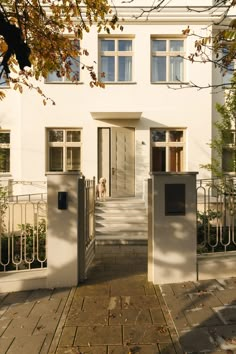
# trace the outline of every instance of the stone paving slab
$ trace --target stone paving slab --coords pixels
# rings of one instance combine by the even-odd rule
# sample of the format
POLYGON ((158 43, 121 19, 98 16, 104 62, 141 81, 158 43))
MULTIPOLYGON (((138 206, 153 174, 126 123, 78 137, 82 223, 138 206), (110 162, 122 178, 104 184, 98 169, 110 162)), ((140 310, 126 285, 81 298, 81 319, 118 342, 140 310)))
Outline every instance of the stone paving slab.
POLYGON ((191 330, 187 331, 183 331, 179 332, 180 339, 180 343, 184 349, 185 352, 190 353, 194 352, 197 353, 208 351, 209 352, 216 349, 216 347, 212 341, 212 340, 207 328, 191 328, 191 330))
POLYGON ((204 323, 204 326, 216 326, 221 324, 221 322, 219 316, 210 308, 197 308, 193 310, 188 310, 184 312, 186 318, 191 327, 200 326, 204 323))
POLYGON ((70 313, 66 321, 66 326, 81 326, 102 325, 107 325, 108 323, 109 315, 108 310, 104 309, 100 309, 102 310, 90 311, 85 311, 79 310, 70 312, 70 313))
POLYGON ((25 317, 20 317, 22 318, 13 318, 6 329, 2 335, 3 338, 14 337, 23 337, 28 335, 31 336, 38 323, 39 319, 39 317, 33 317, 29 318, 25 317))
POLYGON ((163 343, 170 342, 171 342, 171 339, 169 331, 167 326, 163 326, 146 324, 138 325, 127 325, 123 326, 124 334, 124 343, 129 344, 149 344, 158 343, 165 342, 163 343))
POLYGON ((220 300, 222 304, 227 305, 231 305, 235 304, 236 306, 236 302, 235 289, 226 289, 223 291, 219 291, 215 292, 215 296, 220 300))
POLYGON ((158 354, 159 352, 159 350, 157 345, 136 345, 134 346, 109 346, 108 350, 108 354, 136 354, 134 353, 143 354, 158 354))
POLYGON ((40 335, 36 336, 32 336, 29 338, 28 336, 24 336, 18 337, 14 340, 10 348, 8 349, 7 354, 17 354, 15 353, 33 354, 40 353, 42 347, 45 340, 46 339, 44 335, 40 335))
POLYGON ((0 354, 5 354, 10 347, 12 343, 14 340, 14 338, 0 338, 0 354))
POLYGON ((60 348, 56 350, 56 354, 76 354, 80 353, 91 354, 107 354, 107 347, 105 346, 77 346, 75 347, 69 347, 65 349, 66 348, 60 348))
POLYGON ((234 305, 227 305, 229 306, 213 307, 213 309, 216 313, 221 321, 221 323, 228 324, 236 324, 236 306, 234 305))
POLYGON ((116 308, 121 309, 121 301, 120 297, 113 297, 103 296, 105 297, 99 296, 86 296, 85 295, 82 309, 85 311, 87 310, 92 311, 99 311, 103 309, 107 310, 116 308))
MULTIPOLYGON (((12 318, 25 317, 29 316, 32 311, 33 307, 34 309, 35 304, 31 302, 27 303, 19 304, 13 304, 13 305, 8 307, 4 312, 1 317, 1 319, 8 318, 12 318)), ((42 309, 41 312, 42 314, 42 309)))
POLYGON ((136 296, 123 296, 121 297, 122 301, 122 308, 125 309, 132 308, 136 309, 143 308, 141 309, 155 308, 160 307, 158 299, 159 298, 155 295, 138 295, 136 296))
POLYGON ((74 345, 78 346, 93 345, 117 345, 122 344, 122 327, 120 326, 114 325, 112 326, 95 326, 81 327, 77 327, 76 334, 74 341, 74 345))
POLYGON ((54 314, 58 311, 60 304, 62 300, 58 299, 52 299, 44 300, 44 299, 40 301, 39 300, 35 303, 31 302, 25 304, 28 305, 33 305, 33 306, 29 314, 30 317, 39 316, 41 316, 42 313, 47 313, 54 314))
POLYGON ((110 311, 109 316, 109 325, 118 325, 116 324, 122 325, 126 325, 131 324, 136 325, 134 324, 148 323, 152 323, 150 312, 148 309, 126 309, 122 310, 114 310, 110 311))
POLYGON ((214 307, 221 306, 222 304, 222 302, 215 296, 213 292, 202 292, 200 291, 196 293, 190 293, 189 296, 190 297, 193 304, 197 307, 214 307))

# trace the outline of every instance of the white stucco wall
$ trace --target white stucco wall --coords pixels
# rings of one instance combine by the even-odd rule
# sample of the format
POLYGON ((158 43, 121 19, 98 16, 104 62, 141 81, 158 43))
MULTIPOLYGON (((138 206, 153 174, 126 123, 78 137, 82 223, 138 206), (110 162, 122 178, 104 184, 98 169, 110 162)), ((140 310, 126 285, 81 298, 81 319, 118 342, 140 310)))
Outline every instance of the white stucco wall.
MULTIPOLYGON (((208 144, 212 137, 212 119, 214 110, 212 97, 210 89, 199 90, 186 88, 178 89, 179 85, 168 88, 166 84, 150 84, 151 66, 150 52, 151 35, 162 35, 182 34, 182 30, 189 24, 195 33, 204 34, 206 26, 201 22, 178 23, 176 19, 172 22, 159 22, 125 23, 123 32, 116 30, 113 34, 134 35, 134 82, 130 84, 107 84, 105 89, 97 88, 91 89, 88 83, 89 76, 86 70, 81 72, 81 83, 77 85, 72 84, 41 84, 44 94, 56 101, 56 106, 49 103, 44 107, 41 97, 35 92, 25 90, 23 95, 10 94, 1 104, 2 108, 1 112, 2 128, 11 130, 11 177, 15 179, 30 180, 44 180, 46 169, 46 128, 53 127, 77 127, 83 129, 82 138, 82 172, 88 179, 97 175, 97 127, 103 127, 116 126, 135 127, 136 158, 136 194, 142 193, 143 179, 149 176, 150 164, 150 128, 161 127, 186 128, 186 171, 199 171, 199 178, 208 177, 210 173, 199 168, 200 164, 210 163, 211 151, 208 144), (90 112, 142 112, 141 120, 94 120, 90 112)), ((186 61, 187 81, 191 81, 199 85, 212 83, 212 71, 209 64, 192 64, 186 61)), ((98 37, 95 27, 89 34, 85 34, 81 46, 89 50, 90 56, 81 59, 87 64, 98 62, 98 37)), ((186 53, 193 51, 195 38, 190 36, 186 40, 186 53)))

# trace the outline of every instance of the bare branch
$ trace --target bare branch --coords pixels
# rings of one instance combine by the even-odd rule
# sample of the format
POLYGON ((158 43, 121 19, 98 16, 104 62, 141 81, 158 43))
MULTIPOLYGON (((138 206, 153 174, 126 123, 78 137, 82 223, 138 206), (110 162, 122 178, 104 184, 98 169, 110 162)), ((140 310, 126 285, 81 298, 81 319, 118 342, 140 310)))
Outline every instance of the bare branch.
POLYGON ((175 83, 175 86, 170 84, 166 86, 170 89, 175 90, 179 90, 186 89, 195 88, 199 91, 205 89, 212 89, 214 90, 219 89, 223 90, 227 89, 236 90, 236 84, 232 82, 217 84, 215 84, 199 85, 191 81, 189 83, 185 84, 180 82, 178 87, 177 88, 175 83))

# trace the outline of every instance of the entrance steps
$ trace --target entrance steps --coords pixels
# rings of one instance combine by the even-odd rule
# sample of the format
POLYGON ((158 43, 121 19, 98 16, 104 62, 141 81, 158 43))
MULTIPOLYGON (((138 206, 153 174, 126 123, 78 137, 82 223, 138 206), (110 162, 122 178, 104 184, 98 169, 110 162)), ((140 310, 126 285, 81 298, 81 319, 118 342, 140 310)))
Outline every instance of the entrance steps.
POLYGON ((96 220, 95 231, 95 239, 97 245, 114 244, 120 245, 124 244, 147 245, 148 229, 147 211, 143 200, 136 198, 111 198, 104 201, 97 201, 95 211, 96 220))

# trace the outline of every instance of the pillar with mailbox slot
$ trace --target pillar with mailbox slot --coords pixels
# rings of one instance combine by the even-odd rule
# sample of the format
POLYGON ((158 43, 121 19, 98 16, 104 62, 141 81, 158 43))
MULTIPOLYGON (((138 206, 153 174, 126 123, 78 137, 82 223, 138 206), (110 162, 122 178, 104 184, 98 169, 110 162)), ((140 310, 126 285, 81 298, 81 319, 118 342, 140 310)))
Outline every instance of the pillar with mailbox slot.
POLYGON ((155 284, 163 284, 197 280, 196 264, 197 251, 196 253, 197 213, 196 186, 196 178, 197 172, 176 173, 168 172, 160 172, 151 174, 151 179, 149 185, 149 228, 148 251, 148 279, 155 284))
POLYGON ((78 206, 78 180, 80 176, 80 172, 70 172, 66 173, 60 172, 52 172, 47 173, 48 205, 48 219, 47 242, 47 256, 48 262, 47 267, 48 271, 47 286, 51 288, 58 287, 63 287, 76 286, 78 282, 78 206))

